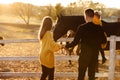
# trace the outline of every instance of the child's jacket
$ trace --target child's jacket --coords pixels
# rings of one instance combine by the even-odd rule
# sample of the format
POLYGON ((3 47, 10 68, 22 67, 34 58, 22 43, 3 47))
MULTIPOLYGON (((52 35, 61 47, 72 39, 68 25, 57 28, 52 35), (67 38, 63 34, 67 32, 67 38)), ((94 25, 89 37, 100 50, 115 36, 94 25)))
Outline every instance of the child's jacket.
POLYGON ((54 41, 53 37, 53 33, 51 31, 47 31, 43 37, 41 41, 40 39, 40 61, 41 65, 43 65, 49 68, 53 68, 54 66, 54 52, 59 51, 57 50, 61 49, 62 46, 54 41))

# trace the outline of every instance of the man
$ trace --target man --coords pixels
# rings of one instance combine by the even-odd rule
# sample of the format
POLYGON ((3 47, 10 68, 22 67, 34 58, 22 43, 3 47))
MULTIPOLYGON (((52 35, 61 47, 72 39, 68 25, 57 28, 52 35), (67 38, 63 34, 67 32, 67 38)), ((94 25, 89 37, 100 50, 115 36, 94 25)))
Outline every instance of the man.
POLYGON ((67 48, 72 47, 76 45, 80 42, 81 46, 81 53, 80 51, 79 55, 78 66, 79 64, 78 71, 78 80, 84 80, 85 74, 85 73, 88 67, 88 72, 89 80, 95 80, 95 69, 98 62, 99 47, 100 49, 101 45, 101 44, 106 43, 106 41, 107 41, 105 36, 104 33, 104 32, 100 26, 101 25, 97 25, 93 23, 94 11, 92 9, 88 9, 86 10, 85 11, 84 15, 86 22, 86 23, 82 25, 79 26, 77 30, 76 34, 73 41, 71 43, 66 45, 65 47, 67 48))

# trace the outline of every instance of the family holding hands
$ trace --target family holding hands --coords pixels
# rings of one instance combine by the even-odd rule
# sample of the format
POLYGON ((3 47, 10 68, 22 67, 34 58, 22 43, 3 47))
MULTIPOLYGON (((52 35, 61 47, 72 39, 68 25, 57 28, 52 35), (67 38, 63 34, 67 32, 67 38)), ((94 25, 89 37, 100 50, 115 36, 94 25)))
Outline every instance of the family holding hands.
POLYGON ((40 45, 40 53, 39 58, 42 69, 42 74, 40 80, 46 80, 47 76, 48 78, 48 80, 54 80, 54 74, 55 70, 54 61, 54 52, 55 52, 63 48, 69 53, 68 48, 76 46, 78 44, 80 44, 81 45, 79 53, 78 66, 78 80, 84 80, 86 70, 88 69, 88 79, 91 80, 95 80, 95 75, 96 67, 98 64, 98 57, 99 51, 101 52, 103 60, 103 64, 106 60, 106 59, 104 55, 104 51, 101 45, 103 44, 105 45, 107 41, 105 33, 102 28, 102 24, 100 23, 99 22, 100 21, 99 18, 97 23, 94 20, 95 13, 93 9, 86 9, 84 13, 84 16, 86 23, 83 24, 78 26, 77 31, 72 42, 65 45, 58 44, 58 43, 54 41, 53 37, 53 33, 51 29, 52 29, 53 23, 52 18, 47 16, 48 17, 44 17, 44 18, 41 25, 39 30, 38 37, 40 45), (97 24, 98 23, 100 24, 97 24))

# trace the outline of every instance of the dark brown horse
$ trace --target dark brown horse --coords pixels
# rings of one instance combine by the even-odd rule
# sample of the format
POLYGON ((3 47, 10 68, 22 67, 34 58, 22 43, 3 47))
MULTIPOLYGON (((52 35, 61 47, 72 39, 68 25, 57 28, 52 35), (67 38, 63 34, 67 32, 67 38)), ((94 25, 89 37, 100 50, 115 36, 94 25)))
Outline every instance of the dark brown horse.
POLYGON ((78 26, 79 25, 85 23, 85 21, 83 16, 58 16, 58 19, 56 25, 55 23, 54 36, 54 40, 56 41, 62 36, 66 34, 68 30, 71 30, 76 31, 78 26))
MULTIPOLYGON (((78 26, 84 23, 85 23, 84 16, 59 16, 57 21, 55 25, 55 28, 53 32, 54 32, 54 40, 56 41, 62 36, 67 33, 68 30, 74 30, 72 31, 76 32, 78 26)), ((102 20, 103 28, 109 38, 110 35, 113 35, 120 36, 120 22, 106 22, 102 20)), ((117 47, 116 45, 117 49, 120 49, 120 42, 117 42, 117 47)), ((107 49, 109 49, 109 41, 108 44, 106 48, 107 49)))

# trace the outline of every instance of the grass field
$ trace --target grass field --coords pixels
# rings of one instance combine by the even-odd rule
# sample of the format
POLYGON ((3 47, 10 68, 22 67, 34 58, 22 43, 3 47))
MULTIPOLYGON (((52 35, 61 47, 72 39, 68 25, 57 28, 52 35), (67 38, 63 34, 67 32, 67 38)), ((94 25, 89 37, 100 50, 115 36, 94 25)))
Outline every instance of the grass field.
MULTIPOLYGON (((13 43, 5 44, 5 46, 0 46, 0 56, 38 56, 39 54, 39 47, 40 47, 38 42, 34 43, 13 43)), ((18 26, 20 27, 16 26, 0 25, 0 36, 3 36, 5 40, 14 39, 14 40, 17 39, 35 39, 37 38, 37 34, 39 29, 39 27, 32 26, 30 27, 18 26)), ((41 72, 41 69, 39 61, 0 61, 0 71, 3 72, 41 72)), ((58 61, 55 66, 55 71, 58 72, 77 72, 77 70, 78 64, 77 66, 77 61, 74 61, 72 62, 73 66, 68 66, 68 61, 58 61)), ((33 78, 1 78, 0 80, 39 80, 39 77, 35 77, 33 78)), ((99 68, 100 72, 108 72, 108 62, 109 62, 108 60, 105 64, 101 65, 100 63, 99 67, 100 66, 99 68)), ((116 72, 120 72, 120 64, 117 60, 116 63, 116 72)), ((62 78, 64 79, 59 78, 55 78, 55 80, 77 80, 77 77, 76 79, 72 78, 62 78)), ((98 80, 108 80, 108 78, 97 78, 99 79, 95 79, 98 80)), ((120 80, 119 78, 114 79, 116 80, 120 80)), ((110 53, 106 52, 107 55, 110 55, 108 54, 110 53)), ((60 55, 62 54, 57 54, 60 55)))
MULTIPOLYGON (((12 23, 21 24, 26 23, 22 20, 24 19, 22 19, 18 16, 7 14, 1 14, 0 17, 0 23, 12 23)), ((33 17, 31 17, 30 22, 30 24, 40 24, 40 20, 37 19, 33 17)))

